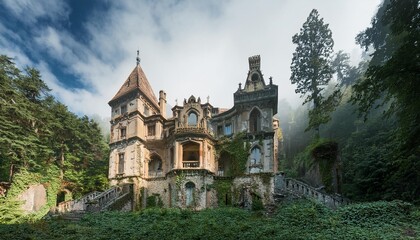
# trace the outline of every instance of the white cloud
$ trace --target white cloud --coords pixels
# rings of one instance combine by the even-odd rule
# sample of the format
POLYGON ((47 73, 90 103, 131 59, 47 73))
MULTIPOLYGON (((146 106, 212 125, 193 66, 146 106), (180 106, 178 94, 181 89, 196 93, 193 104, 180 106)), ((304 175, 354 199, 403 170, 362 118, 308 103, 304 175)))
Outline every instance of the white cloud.
POLYGON ((44 46, 49 55, 67 67, 67 71, 77 75, 89 89, 69 89, 63 86, 51 72, 51 66, 40 64, 41 71, 56 95, 74 111, 84 114, 97 114, 107 117, 110 111, 107 103, 114 95, 135 66, 136 49, 140 48, 142 60, 141 64, 156 94, 161 89, 166 90, 169 104, 174 105, 177 98, 179 103, 193 94, 204 99, 209 95, 211 105, 230 108, 233 104, 233 93, 237 88, 239 82, 244 82, 248 69, 247 57, 260 53, 262 60, 262 71, 267 82, 269 76, 273 76, 275 84, 279 85, 279 100, 285 98, 292 102, 297 102, 298 98, 289 80, 291 58, 295 47, 291 41, 292 36, 297 33, 313 8, 317 8, 325 22, 329 23, 332 31, 336 50, 342 49, 348 53, 361 52, 354 42, 354 36, 368 26, 380 0, 336 1, 309 0, 305 1, 267 1, 235 0, 215 3, 204 1, 111 1, 112 6, 108 12, 93 12, 84 26, 87 32, 89 41, 87 45, 67 31, 49 26, 41 27, 35 40, 38 47, 44 46))
POLYGON ((34 1, 30 0, 3 0, 4 6, 8 8, 15 16, 23 22, 28 23, 34 23, 40 18, 47 18, 53 21, 62 20, 67 20, 70 10, 68 6, 64 1, 48 0, 38 0, 34 1))

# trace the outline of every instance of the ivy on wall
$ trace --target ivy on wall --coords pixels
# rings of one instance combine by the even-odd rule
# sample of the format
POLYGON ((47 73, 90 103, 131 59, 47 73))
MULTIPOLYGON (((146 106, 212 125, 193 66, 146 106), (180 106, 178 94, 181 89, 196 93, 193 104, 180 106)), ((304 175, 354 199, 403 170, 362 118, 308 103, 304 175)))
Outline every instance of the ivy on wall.
POLYGON ((220 140, 216 150, 217 155, 220 156, 222 152, 226 152, 231 158, 231 163, 230 170, 227 174, 230 176, 239 176, 244 175, 246 169, 246 165, 248 158, 250 148, 250 144, 246 140, 246 132, 242 132, 235 135, 232 139, 228 138, 224 138, 220 140))
POLYGON ((0 198, 0 223, 4 223, 8 224, 19 223, 25 221, 34 221, 38 220, 48 213, 49 209, 54 206, 55 206, 57 198, 57 194, 60 188, 59 168, 51 167, 43 174, 30 172, 25 169, 21 169, 19 173, 15 174, 12 185, 8 192, 7 197, 0 198), (21 208, 24 202, 18 200, 18 196, 28 189, 31 185, 35 185, 37 184, 42 184, 46 189, 47 202, 40 210, 34 213, 26 214, 21 208))

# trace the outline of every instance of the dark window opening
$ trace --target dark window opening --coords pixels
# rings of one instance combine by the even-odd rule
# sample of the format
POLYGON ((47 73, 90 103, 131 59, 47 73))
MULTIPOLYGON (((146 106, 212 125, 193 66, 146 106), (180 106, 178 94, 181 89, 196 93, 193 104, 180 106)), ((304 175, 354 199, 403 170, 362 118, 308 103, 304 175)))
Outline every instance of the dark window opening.
POLYGON ((120 131, 120 136, 121 138, 125 138, 126 136, 126 128, 121 128, 120 131))
POLYGON ((155 128, 156 130, 156 126, 154 123, 153 125, 149 125, 148 128, 148 136, 155 136, 156 133, 155 128))
POLYGON ((260 111, 256 109, 255 109, 250 113, 249 122, 249 129, 251 133, 255 133, 259 131, 260 131, 261 117, 260 111))
POLYGON ((122 107, 121 105, 121 114, 123 114, 127 112, 127 105, 123 105, 122 107))
POLYGON ((124 153, 120 153, 119 155, 118 168, 118 173, 120 174, 124 173, 124 155, 125 155, 124 153))

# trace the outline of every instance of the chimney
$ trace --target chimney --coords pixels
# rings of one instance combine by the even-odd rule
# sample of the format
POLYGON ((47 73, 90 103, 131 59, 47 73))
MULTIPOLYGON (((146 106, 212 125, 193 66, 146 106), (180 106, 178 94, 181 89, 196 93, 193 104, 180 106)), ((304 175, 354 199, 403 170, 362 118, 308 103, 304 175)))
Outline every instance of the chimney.
POLYGON ((160 113, 165 119, 166 117, 166 93, 162 90, 160 90, 159 93, 159 101, 160 113))

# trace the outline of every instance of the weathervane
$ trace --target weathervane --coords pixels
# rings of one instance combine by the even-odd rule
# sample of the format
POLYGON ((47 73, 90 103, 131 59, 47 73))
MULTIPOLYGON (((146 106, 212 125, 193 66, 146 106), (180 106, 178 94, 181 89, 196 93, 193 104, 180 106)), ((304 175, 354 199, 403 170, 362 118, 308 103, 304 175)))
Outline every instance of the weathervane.
POLYGON ((140 62, 139 51, 140 50, 137 50, 137 55, 136 62, 138 66, 140 62))

